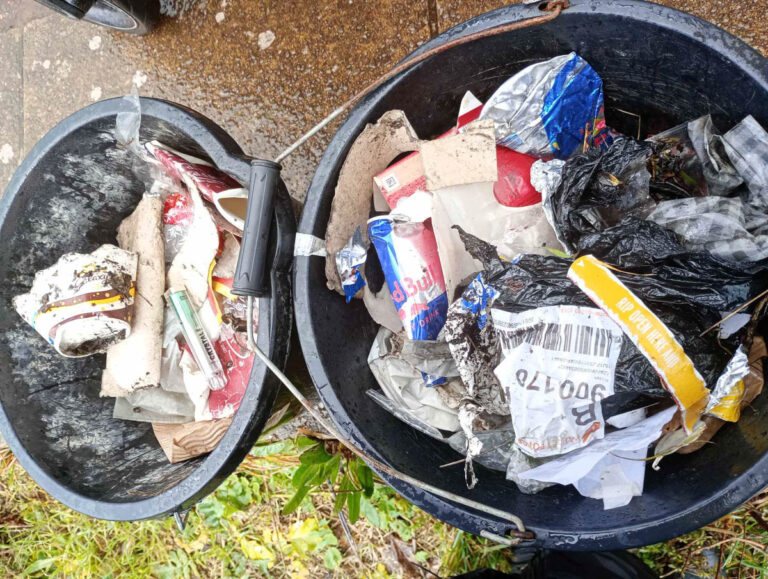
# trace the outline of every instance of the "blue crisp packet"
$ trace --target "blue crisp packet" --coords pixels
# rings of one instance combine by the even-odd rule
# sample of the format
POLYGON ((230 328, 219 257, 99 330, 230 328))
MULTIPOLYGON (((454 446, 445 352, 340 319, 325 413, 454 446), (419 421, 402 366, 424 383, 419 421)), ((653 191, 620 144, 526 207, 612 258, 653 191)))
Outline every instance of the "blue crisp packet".
POLYGON ((503 83, 485 104, 479 118, 490 118, 494 120, 498 144, 522 153, 538 157, 566 159, 575 153, 581 152, 584 145, 608 148, 612 139, 605 125, 603 87, 601 76, 584 60, 574 52, 530 65, 503 83))

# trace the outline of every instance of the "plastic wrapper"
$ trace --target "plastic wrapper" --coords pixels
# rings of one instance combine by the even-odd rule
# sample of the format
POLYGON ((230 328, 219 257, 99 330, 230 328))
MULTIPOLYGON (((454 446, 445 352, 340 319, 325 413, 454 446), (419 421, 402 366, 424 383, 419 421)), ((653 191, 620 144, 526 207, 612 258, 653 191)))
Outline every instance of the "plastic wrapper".
POLYGON ((768 214, 746 203, 739 198, 703 197, 663 201, 648 215, 647 219, 665 227, 676 233, 687 249, 698 252, 707 251, 720 258, 739 262, 763 260, 768 257, 768 214))
POLYGON ((764 210, 768 205, 768 132, 750 115, 724 135, 722 140, 727 154, 734 166, 749 188, 748 203, 764 210))
POLYGON ((570 53, 528 66, 501 85, 483 107, 480 119, 494 119, 498 143, 516 151, 539 157, 554 157, 564 159, 586 146, 606 146, 610 140, 605 127, 602 80, 587 62, 574 53, 570 53))
POLYGON ((687 123, 688 135, 702 165, 702 172, 706 185, 706 195, 723 196, 728 195, 733 192, 735 188, 742 184, 743 180, 732 164, 725 150, 721 135, 715 126, 710 115, 706 115, 687 123))
POLYGON ((653 148, 653 155, 650 162, 650 167, 655 193, 661 198, 676 198, 696 196, 703 196, 707 194, 707 185, 704 177, 702 164, 692 141, 689 136, 688 124, 684 123, 656 135, 648 139, 653 148))
MULTIPOLYGON (((673 233, 653 223, 630 218, 618 226, 582 239, 582 250, 617 268, 615 275, 642 300, 663 322, 675 336, 709 387, 713 387, 730 358, 718 341, 716 332, 699 335, 721 319, 721 312, 729 312, 746 302, 768 286, 768 263, 760 262, 738 267, 705 253, 691 253, 680 245, 673 233)), ((484 264, 487 283, 500 292, 492 307, 515 313, 523 312, 550 305, 594 307, 592 301, 565 276, 572 262, 557 257, 523 256, 514 262, 506 262, 499 259, 494 248, 478 239, 464 234, 464 239, 470 252, 484 264)), ((654 397, 667 396, 653 367, 630 340, 623 340, 614 376, 615 393, 630 393, 654 397)), ((743 330, 722 341, 723 346, 736 350, 743 330)), ((604 407, 615 397, 610 397, 602 402, 604 407)))
POLYGON ((673 407, 664 410, 653 416, 645 419, 628 428, 610 433, 605 438, 577 451, 569 453, 540 466, 520 474, 523 479, 555 483, 564 485, 573 484, 582 496, 603 500, 604 510, 627 505, 634 496, 639 496, 643 491, 647 449, 661 435, 663 427, 672 417, 675 411, 673 407))
POLYGON ((740 416, 740 406, 745 393, 744 377, 748 375, 750 370, 748 357, 742 345, 736 351, 717 381, 713 389, 705 413, 730 422, 737 422, 740 416))
POLYGON ((103 245, 89 254, 68 253, 64 255, 51 267, 37 272, 29 292, 13 298, 13 305, 22 318, 62 355, 68 357, 82 357, 106 351, 111 346, 127 338, 131 333, 138 259, 138 254, 110 245, 103 245))
POLYGON ((224 388, 209 392, 208 403, 212 418, 217 419, 233 416, 238 409, 241 403, 249 382, 255 354, 247 348, 247 336, 242 332, 235 332, 231 324, 224 324, 221 328, 219 339, 214 343, 214 348, 223 366, 226 383, 224 388))
POLYGON ((439 431, 455 432, 459 427, 457 407, 448 404, 439 391, 444 388, 454 388, 457 384, 458 371, 446 343, 435 341, 417 341, 404 339, 403 333, 394 334, 385 328, 380 328, 369 353, 368 363, 383 392, 393 406, 386 405, 397 416, 420 430, 438 438, 443 438, 439 431), (421 423, 431 428, 424 428, 421 423))
POLYGON ((360 270, 360 266, 364 264, 367 256, 367 248, 365 247, 361 228, 359 226, 355 231, 355 233, 344 248, 336 254, 336 262, 339 275, 346 298, 348 304, 358 291, 364 287, 365 281, 360 270))
POLYGON ((395 216, 370 219, 368 226, 369 237, 376 249, 396 309, 409 338, 415 340, 434 340, 444 325, 448 302, 435 236, 428 221, 424 222, 401 220, 395 216))
MULTIPOLYGON (((507 480, 513 481, 523 493, 534 494, 554 484, 528 479, 521 479, 518 474, 527 471, 545 463, 547 459, 535 459, 524 454, 515 444, 515 433, 511 422, 496 429, 476 432, 475 435, 483 446, 483 452, 475 458, 475 462, 491 469, 505 472, 507 480)), ((466 450, 466 437, 463 431, 459 430, 446 440, 454 450, 463 454, 466 450)))
POLYGON ((189 228, 194 216, 194 210, 191 205, 189 195, 182 191, 174 191, 166 196, 163 208, 163 230, 165 242, 165 259, 166 265, 170 265, 183 246, 187 238, 189 228))
POLYGON ((545 194, 545 206, 558 238, 568 253, 576 253, 579 249, 579 240, 584 235, 599 232, 620 222, 623 217, 630 214, 644 216, 655 206, 649 191, 650 174, 645 167, 651 153, 651 145, 625 137, 617 137, 607 150, 592 148, 569 159, 562 169, 562 177, 556 190, 552 195, 545 194))

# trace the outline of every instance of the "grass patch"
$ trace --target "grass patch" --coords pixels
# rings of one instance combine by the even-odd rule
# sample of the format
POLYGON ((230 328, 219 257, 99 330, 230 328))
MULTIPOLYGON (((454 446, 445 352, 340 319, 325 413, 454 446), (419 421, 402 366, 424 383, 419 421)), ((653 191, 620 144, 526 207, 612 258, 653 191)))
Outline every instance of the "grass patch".
MULTIPOLYGON (((184 534, 179 532, 172 520, 120 523, 101 521, 80 515, 52 499, 29 478, 8 450, 0 451, 0 576, 24 577, 178 578, 263 576, 278 577, 363 577, 375 579, 402 576, 447 577, 482 567, 510 571, 514 562, 507 548, 447 526, 408 503, 387 487, 377 484, 370 498, 360 497, 358 522, 350 525, 346 507, 340 517, 333 514, 338 495, 327 483, 305 496, 289 516, 280 513, 296 492, 291 482, 309 443, 300 440, 260 443, 238 469, 217 491, 199 503, 190 513, 184 534)), ((635 551, 661 576, 676 576, 692 569, 713 577, 718 566, 723 576, 749 578, 768 577, 768 492, 731 515, 684 537, 635 551)))

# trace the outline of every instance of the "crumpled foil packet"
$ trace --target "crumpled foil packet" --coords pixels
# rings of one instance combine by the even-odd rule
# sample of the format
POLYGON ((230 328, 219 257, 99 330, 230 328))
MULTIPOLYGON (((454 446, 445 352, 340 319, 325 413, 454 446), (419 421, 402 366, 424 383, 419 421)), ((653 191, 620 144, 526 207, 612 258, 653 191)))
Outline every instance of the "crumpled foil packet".
POLYGON ((509 408, 501 386, 493 371, 499 356, 499 343, 495 338, 493 324, 487 313, 498 295, 497 291, 485 283, 484 277, 481 273, 476 276, 462 296, 449 307, 444 332, 466 390, 459 406, 459 423, 466 437, 467 446, 466 450, 465 477, 468 488, 473 488, 477 481, 472 464, 472 459, 482 451, 483 445, 480 439, 474 434, 475 422, 482 414, 509 416, 509 408))
POLYGON ((346 298, 346 302, 349 303, 359 290, 365 286, 365 281, 362 275, 360 268, 366 261, 367 251, 364 241, 361 226, 357 228, 347 244, 336 255, 336 263, 339 275, 346 298))
POLYGON ((539 157, 553 157, 565 160, 585 145, 603 147, 611 143, 605 124, 602 80, 590 65, 574 52, 530 65, 509 79, 492 95, 483 108, 479 119, 494 119, 497 143, 519 152, 539 157))

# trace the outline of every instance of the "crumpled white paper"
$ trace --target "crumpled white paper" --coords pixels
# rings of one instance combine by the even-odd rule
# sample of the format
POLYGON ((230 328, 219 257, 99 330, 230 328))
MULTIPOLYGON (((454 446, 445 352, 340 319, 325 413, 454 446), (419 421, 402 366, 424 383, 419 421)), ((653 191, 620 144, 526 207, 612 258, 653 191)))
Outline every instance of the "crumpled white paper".
POLYGON ((603 438, 582 449, 569 453, 531 470, 519 474, 520 479, 528 479, 565 485, 573 484, 582 496, 603 499, 605 510, 627 505, 632 497, 642 495, 646 463, 647 447, 661 436, 663 428, 676 412, 676 407, 672 406, 628 428, 610 433, 603 438))

